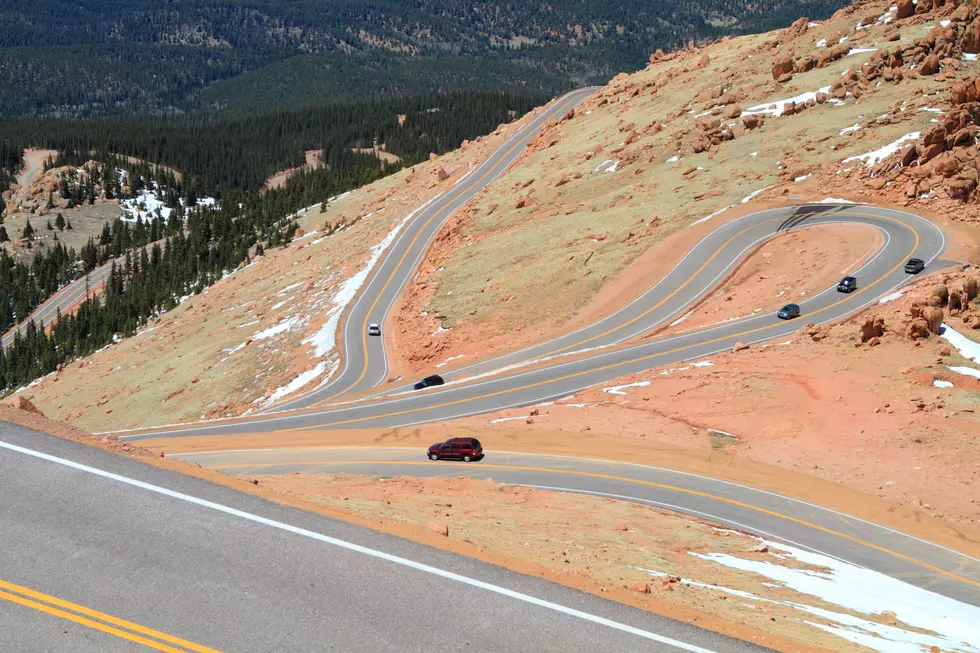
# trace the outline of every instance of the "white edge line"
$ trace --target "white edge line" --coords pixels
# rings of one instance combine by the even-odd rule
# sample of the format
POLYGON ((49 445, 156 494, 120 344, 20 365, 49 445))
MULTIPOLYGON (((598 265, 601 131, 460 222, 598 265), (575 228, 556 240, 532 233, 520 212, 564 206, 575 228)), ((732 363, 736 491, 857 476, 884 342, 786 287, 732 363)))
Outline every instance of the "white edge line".
POLYGON ((631 626, 596 615, 571 608, 492 584, 343 540, 318 533, 162 487, 1 441, 0 447, 19 453, 44 460, 220 512, 280 530, 323 542, 338 547, 488 591, 579 619, 638 636, 646 639, 694 653, 717 653, 714 651, 631 626))
MULTIPOLYGON (((859 517, 798 498, 735 482, 694 473, 637 463, 600 458, 586 458, 557 454, 532 453, 508 450, 494 450, 494 453, 533 457, 558 458, 588 463, 605 464, 629 466, 652 470, 662 473, 684 476, 755 492, 785 500, 882 530, 968 559, 980 563, 980 559, 953 549, 859 517)), ((181 460, 189 456, 240 453, 255 453, 304 449, 343 450, 359 449, 366 450, 383 450, 416 451, 418 447, 366 447, 353 445, 343 446, 320 445, 307 447, 294 447, 223 450, 169 454, 165 457, 181 460)), ((288 465, 296 462, 256 463, 256 466, 288 465)), ((566 471, 559 468, 553 468, 558 472, 566 471)), ((399 461, 377 461, 386 463, 399 461)), ((336 461, 339 465, 345 461, 336 461)))

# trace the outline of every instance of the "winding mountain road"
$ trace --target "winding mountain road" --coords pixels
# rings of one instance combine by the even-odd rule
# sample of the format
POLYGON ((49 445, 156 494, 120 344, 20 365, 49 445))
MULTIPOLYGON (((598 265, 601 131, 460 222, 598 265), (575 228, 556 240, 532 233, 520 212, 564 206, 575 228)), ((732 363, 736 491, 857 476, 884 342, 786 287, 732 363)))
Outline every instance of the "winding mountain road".
MULTIPOLYGON (((903 270, 904 261, 913 256, 923 259, 932 270, 946 245, 945 235, 934 223, 913 214, 868 205, 792 205, 756 212, 718 226, 693 247, 663 278, 630 304, 587 327, 535 346, 443 374, 450 381, 444 386, 414 392, 409 385, 390 389, 362 400, 323 406, 323 392, 337 392, 335 383, 301 400, 300 404, 314 407, 241 419, 150 429, 122 434, 125 439, 178 436, 369 427, 384 428, 402 427, 501 410, 557 398, 631 374, 732 349, 736 343, 755 343, 793 335, 805 322, 822 323, 839 320, 888 294, 911 278, 903 270), (678 335, 645 340, 637 337, 677 316, 709 291, 755 246, 780 233, 813 225, 860 222, 884 233, 884 246, 856 273, 859 289, 843 295, 832 286, 799 303, 803 314, 796 320, 781 320, 773 313, 764 313, 678 335)), ((375 387, 384 377, 380 338, 369 339, 364 330, 346 331, 345 350, 351 352, 343 376, 359 379, 350 389, 375 387), (373 339, 379 351, 372 359, 368 343, 373 339)), ((382 290, 372 283, 366 288, 361 303, 374 302, 382 290)), ((404 268, 396 286, 407 282, 414 268, 404 268)))
MULTIPOLYGON (((43 650, 101 651, 132 650, 131 645, 170 651, 259 650, 431 651, 670 650, 720 653, 757 651, 757 647, 491 566, 290 508, 83 446, 0 424, 0 521, 9 528, 0 542, 0 628, 18 650, 34 650, 35 638, 44 637, 43 650), (51 635, 49 618, 69 623, 63 643, 51 635), (464 627, 444 629, 447 614, 464 616, 464 627)), ((907 281, 902 264, 914 255, 935 269, 946 242, 942 231, 919 215, 859 205, 793 205, 760 211, 719 225, 683 256, 673 269, 633 302, 592 325, 541 344, 447 372, 448 385, 418 392, 401 385, 368 395, 388 378, 383 339, 366 337, 367 322, 383 322, 445 219, 508 168, 543 124, 589 96, 591 88, 560 97, 450 191, 430 202, 403 230, 343 321, 344 368, 328 385, 250 418, 148 429, 120 434, 123 439, 338 428, 407 426, 541 402, 665 364, 700 358, 744 344, 786 337, 806 322, 831 323, 871 304, 907 281), (840 221, 866 224, 884 233, 884 246, 858 271, 859 290, 844 296, 829 288, 801 302, 802 319, 786 322, 766 313, 674 336, 642 338, 708 293, 753 247, 784 231, 840 221)), ((494 480, 622 498, 669 507, 832 555, 978 606, 980 568, 976 559, 812 504, 726 482, 651 467, 503 453, 476 465, 433 464, 418 460, 420 452, 299 450, 187 454, 186 460, 230 471, 358 470, 367 473, 493 475, 494 480)))

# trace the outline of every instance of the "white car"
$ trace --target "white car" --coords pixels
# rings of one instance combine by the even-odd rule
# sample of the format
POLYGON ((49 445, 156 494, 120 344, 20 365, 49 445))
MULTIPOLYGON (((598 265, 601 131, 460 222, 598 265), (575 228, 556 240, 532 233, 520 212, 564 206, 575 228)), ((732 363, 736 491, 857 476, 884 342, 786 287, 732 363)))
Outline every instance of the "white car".
POLYGON ((381 329, 380 325, 375 323, 370 323, 367 328, 367 332, 369 336, 381 336, 381 329))

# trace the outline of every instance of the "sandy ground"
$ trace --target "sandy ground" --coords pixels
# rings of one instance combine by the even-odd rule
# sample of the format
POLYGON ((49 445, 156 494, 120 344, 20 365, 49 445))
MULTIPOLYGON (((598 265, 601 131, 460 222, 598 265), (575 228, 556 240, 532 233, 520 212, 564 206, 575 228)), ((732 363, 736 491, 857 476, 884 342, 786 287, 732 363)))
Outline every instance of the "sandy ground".
POLYGON ((24 150, 24 166, 20 173, 16 176, 17 182, 22 187, 35 181, 42 175, 44 162, 50 157, 57 157, 57 151, 51 150, 29 148, 24 150))
POLYGON ((799 611, 784 602, 811 603, 815 598, 769 583, 758 574, 730 569, 689 553, 726 553, 743 558, 783 561, 769 552, 761 552, 758 539, 655 508, 613 500, 528 489, 463 478, 396 478, 317 474, 251 477, 272 491, 372 519, 381 519, 447 533, 447 537, 505 557, 522 572, 536 575, 542 568, 562 579, 562 583, 624 600, 645 609, 690 621, 781 650, 855 651, 854 645, 802 621, 799 611), (778 602, 769 605, 740 601, 716 586, 730 588, 778 602), (691 583, 687 579, 708 583, 706 587, 691 583))
POLYGON ((305 164, 301 166, 296 167, 279 171, 268 178, 263 186, 263 192, 274 189, 283 188, 290 176, 296 173, 314 169, 322 165, 321 158, 323 150, 305 150, 305 164))
POLYGON ((321 331, 348 292, 344 284, 366 265, 392 230, 429 199, 446 190, 510 136, 532 113, 521 121, 500 127, 494 134, 465 144, 462 149, 403 171, 327 203, 301 211, 296 218, 303 232, 289 247, 270 251, 198 295, 187 298, 179 307, 155 319, 138 334, 35 382, 23 392, 48 416, 98 432, 245 414, 267 405, 272 397, 283 399, 327 379, 339 357, 339 345, 321 331), (439 180, 439 168, 451 173, 447 179, 439 180))

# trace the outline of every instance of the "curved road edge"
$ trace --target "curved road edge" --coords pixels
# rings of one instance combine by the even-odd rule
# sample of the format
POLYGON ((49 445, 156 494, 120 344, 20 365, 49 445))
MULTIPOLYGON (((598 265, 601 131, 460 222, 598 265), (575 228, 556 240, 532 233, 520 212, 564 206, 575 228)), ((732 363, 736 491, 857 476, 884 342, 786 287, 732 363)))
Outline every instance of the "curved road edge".
POLYGON ((589 458, 510 452, 490 452, 480 463, 429 462, 419 449, 398 447, 289 447, 280 449, 266 449, 179 453, 167 456, 233 474, 352 473, 368 475, 441 476, 466 476, 543 489, 584 493, 659 506, 827 555, 967 603, 980 606, 980 559, 879 524, 795 498, 725 480, 641 464, 589 458))

